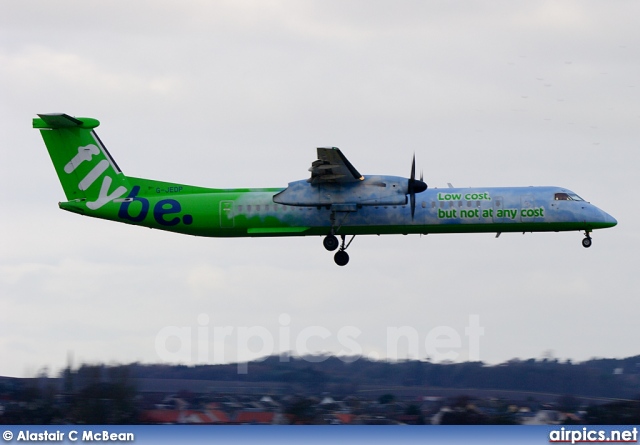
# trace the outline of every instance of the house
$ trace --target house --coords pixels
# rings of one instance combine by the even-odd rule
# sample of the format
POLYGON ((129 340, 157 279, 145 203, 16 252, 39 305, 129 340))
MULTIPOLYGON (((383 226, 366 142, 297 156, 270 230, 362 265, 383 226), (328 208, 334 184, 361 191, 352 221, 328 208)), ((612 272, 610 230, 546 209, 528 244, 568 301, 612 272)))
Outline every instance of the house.
POLYGON ((191 410, 161 409, 155 409, 153 410, 147 410, 142 412, 139 419, 141 423, 154 424, 220 424, 229 423, 229 418, 223 411, 217 410, 203 410, 205 411, 191 410))
POLYGON ((269 411, 248 409, 240 411, 236 414, 235 423, 242 424, 258 424, 262 425, 277 424, 283 424, 287 423, 284 417, 279 413, 269 411))

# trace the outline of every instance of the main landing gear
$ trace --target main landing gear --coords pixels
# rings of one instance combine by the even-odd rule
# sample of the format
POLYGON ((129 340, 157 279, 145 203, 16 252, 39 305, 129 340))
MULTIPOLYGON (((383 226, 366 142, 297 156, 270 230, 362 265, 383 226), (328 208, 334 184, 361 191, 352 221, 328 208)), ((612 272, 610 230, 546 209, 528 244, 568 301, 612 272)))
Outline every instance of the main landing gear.
POLYGON ((333 251, 337 249, 339 245, 339 242, 335 235, 331 234, 324 238, 323 243, 325 249, 329 251, 333 251))
POLYGON ((590 236, 590 232, 588 231, 585 232, 585 237, 582 241, 582 244, 584 248, 588 248, 591 247, 592 243, 592 239, 590 236))
POLYGON ((341 244, 337 238, 334 234, 329 234, 324 238, 323 243, 324 247, 329 251, 335 251, 340 244, 340 249, 336 253, 334 256, 334 260, 337 265, 341 266, 345 266, 349 261, 349 256, 346 250, 351 243, 355 237, 355 235, 353 235, 349 242, 345 246, 345 235, 340 235, 341 239, 341 244))

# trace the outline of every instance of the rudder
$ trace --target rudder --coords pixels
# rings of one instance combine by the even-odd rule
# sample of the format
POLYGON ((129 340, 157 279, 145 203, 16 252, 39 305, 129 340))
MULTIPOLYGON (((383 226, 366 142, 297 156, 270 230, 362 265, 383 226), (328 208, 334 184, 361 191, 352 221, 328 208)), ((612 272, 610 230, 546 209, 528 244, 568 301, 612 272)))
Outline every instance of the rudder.
POLYGON ((39 118, 33 119, 33 127, 39 129, 51 158, 67 199, 71 201, 86 201, 87 209, 96 210, 109 202, 122 196, 130 189, 128 181, 96 134, 94 130, 99 124, 98 120, 90 118, 76 118, 65 114, 57 113, 55 114, 38 114, 39 118))

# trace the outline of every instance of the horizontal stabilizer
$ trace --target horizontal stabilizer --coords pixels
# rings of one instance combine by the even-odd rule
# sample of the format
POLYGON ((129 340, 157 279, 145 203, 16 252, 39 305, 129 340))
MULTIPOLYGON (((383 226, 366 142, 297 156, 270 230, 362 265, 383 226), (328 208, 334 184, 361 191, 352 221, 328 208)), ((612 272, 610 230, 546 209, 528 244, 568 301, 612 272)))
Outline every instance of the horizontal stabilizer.
POLYGON ((44 129, 78 128, 83 128, 90 129, 99 126, 99 121, 91 118, 75 118, 63 113, 54 113, 50 114, 38 114, 39 118, 33 118, 33 128, 44 129))

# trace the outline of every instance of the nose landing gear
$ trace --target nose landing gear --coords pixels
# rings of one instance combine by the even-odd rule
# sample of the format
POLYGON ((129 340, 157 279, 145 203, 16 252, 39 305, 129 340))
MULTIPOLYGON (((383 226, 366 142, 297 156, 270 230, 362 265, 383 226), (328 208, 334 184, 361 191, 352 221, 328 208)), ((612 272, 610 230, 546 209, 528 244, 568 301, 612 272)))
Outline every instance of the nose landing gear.
POLYGON ((588 231, 585 232, 585 237, 582 241, 582 244, 584 248, 588 248, 591 247, 592 243, 592 239, 590 236, 590 232, 588 231))

